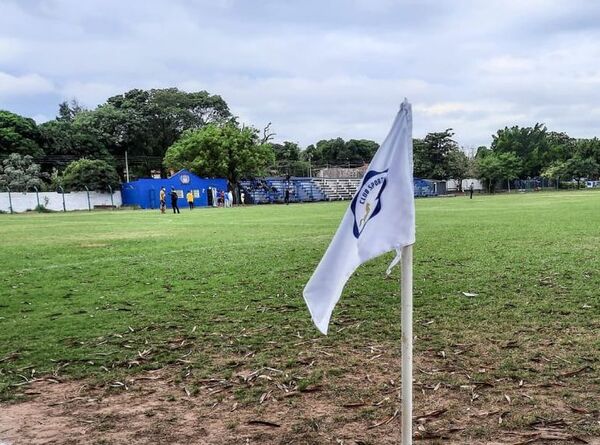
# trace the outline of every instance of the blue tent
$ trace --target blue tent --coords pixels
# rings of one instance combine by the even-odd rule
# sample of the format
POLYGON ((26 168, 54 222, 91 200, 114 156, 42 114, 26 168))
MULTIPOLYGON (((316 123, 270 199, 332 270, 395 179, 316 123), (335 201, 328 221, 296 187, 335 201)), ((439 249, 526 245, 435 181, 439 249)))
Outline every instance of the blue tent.
MULTIPOLYGON (((169 195, 172 186, 179 195, 178 203, 179 207, 184 208, 187 204, 186 195, 191 189, 194 194, 194 206, 208 206, 211 189, 215 190, 215 197, 218 192, 223 191, 227 191, 227 180, 220 178, 202 178, 195 175, 187 170, 181 170, 169 178, 165 179, 155 179, 147 178, 129 182, 122 184, 122 197, 123 205, 136 205, 144 209, 155 209, 159 208, 159 195, 161 187, 165 187, 167 194, 167 207, 171 208, 169 195)), ((209 205, 216 205, 216 200, 213 204, 213 200, 211 196, 209 205)))

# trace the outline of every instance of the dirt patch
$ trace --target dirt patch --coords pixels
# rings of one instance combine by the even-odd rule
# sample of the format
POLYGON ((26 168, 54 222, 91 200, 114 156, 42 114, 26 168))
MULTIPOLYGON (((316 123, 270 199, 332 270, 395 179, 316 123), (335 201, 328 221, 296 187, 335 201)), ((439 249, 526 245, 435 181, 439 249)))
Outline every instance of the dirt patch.
MULTIPOLYGON (((195 374, 193 369, 174 367, 139 374, 126 380, 97 387, 88 382, 45 380, 33 381, 23 392, 29 399, 23 402, 0 405, 0 444, 215 444, 326 444, 347 445, 399 443, 400 425, 400 384, 392 376, 400 376, 400 363, 392 353, 372 347, 368 350, 347 350, 336 359, 319 348, 298 359, 293 373, 270 367, 251 369, 238 366, 235 371, 209 377, 195 374), (322 375, 311 371, 319 360, 327 362, 327 372, 322 375)), ((600 415, 587 402, 594 395, 578 393, 577 387, 561 381, 536 384, 510 379, 488 379, 483 368, 473 372, 438 354, 424 354, 418 356, 415 363, 414 434, 420 444, 505 444, 584 443, 600 445, 598 437, 600 415)))

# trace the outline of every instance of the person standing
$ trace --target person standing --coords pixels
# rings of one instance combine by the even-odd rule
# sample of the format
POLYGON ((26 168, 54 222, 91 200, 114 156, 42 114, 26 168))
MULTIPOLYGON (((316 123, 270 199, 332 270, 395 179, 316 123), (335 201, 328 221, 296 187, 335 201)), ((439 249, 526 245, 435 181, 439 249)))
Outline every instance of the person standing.
POLYGON ((290 201, 290 191, 288 187, 286 187, 285 192, 284 198, 284 202, 288 205, 290 201))
POLYGON ((173 210, 174 215, 175 213, 179 214, 180 210, 178 206, 178 197, 177 193, 174 188, 175 187, 171 187, 170 198, 171 196, 171 203, 173 210))
POLYGON ((227 197, 228 207, 232 207, 233 203, 233 194, 231 190, 227 192, 227 197))
POLYGON ((161 214, 164 214, 166 209, 166 194, 165 187, 161 187, 159 195, 160 203, 160 208, 161 214))
POLYGON ((186 196, 190 211, 191 210, 194 208, 194 195, 191 189, 187 194, 186 196))
POLYGON ((473 182, 472 181, 469 187, 469 191, 470 197, 471 200, 473 198, 474 186, 473 182))
POLYGON ((240 202, 243 207, 245 204, 245 194, 246 193, 242 192, 240 194, 240 202))

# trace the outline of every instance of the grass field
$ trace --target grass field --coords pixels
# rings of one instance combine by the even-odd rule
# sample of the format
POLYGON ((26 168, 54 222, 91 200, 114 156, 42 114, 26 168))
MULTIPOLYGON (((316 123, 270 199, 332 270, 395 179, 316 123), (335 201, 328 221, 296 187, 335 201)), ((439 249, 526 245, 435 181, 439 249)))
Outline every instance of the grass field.
MULTIPOLYGON (((327 337, 321 336, 312 325, 300 293, 327 246, 348 203, 315 204, 195 210, 176 215, 147 211, 0 215, 0 393, 6 407, 37 396, 36 385, 52 386, 56 382, 84 382, 99 398, 132 403, 121 394, 142 394, 150 388, 174 408, 194 406, 203 431, 188 430, 190 437, 207 436, 201 443, 393 443, 398 432, 400 323, 398 281, 383 277, 392 253, 362 266, 348 283, 327 337), (153 375, 168 383, 159 389, 153 375)), ((585 191, 418 200, 414 279, 415 311, 415 395, 416 433, 427 443, 479 443, 547 439, 550 434, 567 444, 600 436, 600 193, 585 191)), ((156 407, 143 408, 150 425, 138 427, 166 443, 186 442, 168 413, 156 407)), ((90 415, 90 428, 99 443, 119 443, 113 433, 123 418, 95 416, 88 405, 76 408, 90 415)), ((3 414, 0 406, 0 443, 3 414)))

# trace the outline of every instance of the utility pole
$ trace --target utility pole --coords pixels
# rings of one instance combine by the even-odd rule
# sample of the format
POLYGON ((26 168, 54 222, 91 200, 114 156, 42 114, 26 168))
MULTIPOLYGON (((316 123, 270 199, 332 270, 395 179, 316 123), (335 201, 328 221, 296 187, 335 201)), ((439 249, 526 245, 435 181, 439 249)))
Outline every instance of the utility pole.
POLYGON ((126 181, 129 182, 130 182, 129 172, 128 163, 128 154, 126 150, 125 152, 125 161, 126 177, 126 181))

